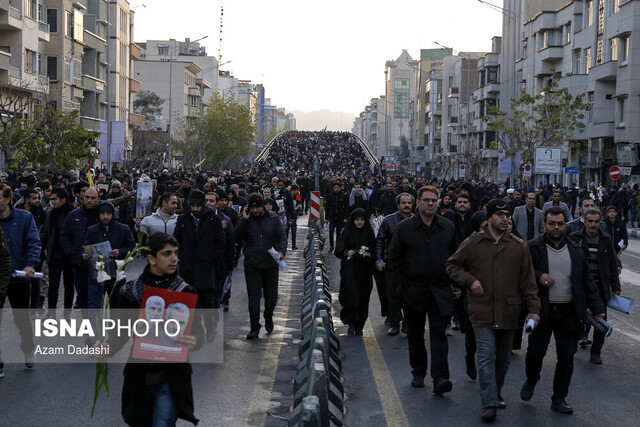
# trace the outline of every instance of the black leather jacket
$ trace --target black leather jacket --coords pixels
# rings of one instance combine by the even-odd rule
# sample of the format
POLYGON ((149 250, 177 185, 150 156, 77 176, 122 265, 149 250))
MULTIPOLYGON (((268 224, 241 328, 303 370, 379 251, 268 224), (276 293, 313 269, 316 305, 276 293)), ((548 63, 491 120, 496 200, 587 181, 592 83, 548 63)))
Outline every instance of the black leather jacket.
POLYGON ((376 261, 385 260, 387 253, 386 253, 392 237, 399 223, 403 220, 399 212, 396 212, 385 217, 381 225, 376 238, 376 261))

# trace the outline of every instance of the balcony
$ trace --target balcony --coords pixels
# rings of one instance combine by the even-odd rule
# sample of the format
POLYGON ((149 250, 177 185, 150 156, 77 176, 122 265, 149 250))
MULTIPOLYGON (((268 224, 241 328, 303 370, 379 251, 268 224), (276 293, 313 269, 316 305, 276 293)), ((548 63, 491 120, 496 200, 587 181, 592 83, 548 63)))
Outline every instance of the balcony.
POLYGON ((0 50, 0 70, 4 70, 8 72, 10 70, 11 66, 11 54, 0 50))
POLYGON ((451 97, 458 97, 459 95, 459 88, 457 87, 450 87, 449 90, 448 96, 451 97))
POLYGON ((38 24, 38 38, 40 41, 44 41, 49 42, 50 40, 49 26, 46 22, 39 21, 38 24))
POLYGON ((189 96, 200 97, 201 95, 200 89, 196 87, 189 87, 188 90, 188 94, 189 96))
POLYGON ((548 46, 538 51, 537 55, 537 59, 538 59, 544 62, 554 62, 560 60, 564 58, 564 48, 561 46, 548 46))
POLYGON ((129 125, 132 126, 145 126, 146 122, 146 118, 144 116, 137 114, 133 113, 129 113, 129 125))
POLYGON ((130 79, 130 93, 139 93, 141 89, 141 82, 135 79, 131 78, 130 79))
POLYGON ((492 81, 493 82, 488 82, 484 87, 484 91, 486 95, 491 94, 496 94, 500 92, 500 84, 492 81))
POLYGON ((131 45, 130 43, 130 56, 132 60, 140 60, 141 58, 141 49, 136 44, 132 43, 131 45))
POLYGON ((99 92, 101 93, 104 92, 105 82, 92 76, 87 74, 83 74, 82 79, 82 86, 86 91, 99 92))
POLYGON ((87 129, 87 130, 99 132, 100 130, 100 124, 102 120, 92 117, 81 116, 81 125, 87 129))
POLYGON ((609 61, 596 66, 589 69, 589 74, 591 78, 597 81, 615 81, 617 77, 618 65, 617 61, 609 61))
POLYGON ((84 38, 85 48, 90 48, 95 50, 99 52, 106 52, 106 40, 100 37, 94 33, 85 29, 84 32, 84 38))

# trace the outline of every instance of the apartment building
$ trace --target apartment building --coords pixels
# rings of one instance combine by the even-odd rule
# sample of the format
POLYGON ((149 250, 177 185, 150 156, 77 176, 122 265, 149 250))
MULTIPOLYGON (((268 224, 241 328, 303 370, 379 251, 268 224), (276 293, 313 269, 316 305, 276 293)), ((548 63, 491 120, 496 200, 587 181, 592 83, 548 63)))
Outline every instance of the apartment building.
POLYGON ((419 62, 412 59, 407 50, 403 50, 400 56, 395 60, 387 61, 385 65, 385 99, 387 103, 385 118, 385 133, 381 150, 381 155, 390 156, 396 156, 400 154, 401 142, 404 137, 410 144, 413 138, 412 125, 413 105, 415 105, 416 87, 416 78, 419 62))
MULTIPOLYGON (((521 54, 516 69, 519 86, 531 94, 540 93, 554 73, 571 74, 561 80, 560 85, 569 89, 573 95, 582 95, 591 108, 585 119, 586 127, 582 133, 573 135, 575 139, 586 141, 586 149, 571 154, 567 144, 563 151, 564 165, 583 168, 579 177, 563 175, 550 177, 561 182, 578 181, 582 184, 590 182, 611 184, 607 170, 614 164, 631 168, 631 175, 639 175, 638 154, 640 143, 640 99, 637 92, 640 77, 640 47, 637 42, 640 32, 640 2, 631 0, 585 0, 578 1, 551 2, 536 9, 527 10, 528 16, 523 16, 521 54)), ((622 181, 629 180, 627 175, 622 181)))
POLYGON ((50 39, 48 26, 46 21, 44 1, 40 0, 0 0, 0 83, 31 93, 35 92, 43 94, 48 93, 48 82, 44 57, 45 45, 50 39))

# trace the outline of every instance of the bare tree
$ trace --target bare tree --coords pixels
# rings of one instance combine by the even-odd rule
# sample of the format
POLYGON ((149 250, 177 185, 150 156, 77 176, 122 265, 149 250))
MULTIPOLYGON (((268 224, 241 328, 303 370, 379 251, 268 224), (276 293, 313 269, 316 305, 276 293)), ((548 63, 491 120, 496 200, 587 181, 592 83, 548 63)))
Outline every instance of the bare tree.
POLYGON ((19 85, 5 84, 0 85, 0 151, 4 152, 5 164, 8 169, 12 164, 15 156, 21 146, 35 140, 42 131, 43 121, 35 117, 37 107, 46 101, 44 94, 37 92, 26 82, 22 81, 19 85))

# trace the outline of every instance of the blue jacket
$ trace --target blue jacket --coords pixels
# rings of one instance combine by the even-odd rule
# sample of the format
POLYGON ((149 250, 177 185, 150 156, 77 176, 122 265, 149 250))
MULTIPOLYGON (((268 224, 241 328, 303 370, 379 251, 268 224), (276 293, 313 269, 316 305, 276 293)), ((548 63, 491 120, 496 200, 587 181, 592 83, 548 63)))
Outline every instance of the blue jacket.
MULTIPOLYGON (((0 220, 0 226, 2 227, 8 243, 11 256, 11 271, 22 270, 28 266, 36 268, 40 262, 40 256, 42 247, 38 231, 33 216, 30 212, 24 210, 12 208, 9 216, 0 220)), ((10 277, 10 283, 17 283, 26 281, 26 279, 10 277)))

